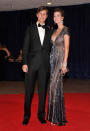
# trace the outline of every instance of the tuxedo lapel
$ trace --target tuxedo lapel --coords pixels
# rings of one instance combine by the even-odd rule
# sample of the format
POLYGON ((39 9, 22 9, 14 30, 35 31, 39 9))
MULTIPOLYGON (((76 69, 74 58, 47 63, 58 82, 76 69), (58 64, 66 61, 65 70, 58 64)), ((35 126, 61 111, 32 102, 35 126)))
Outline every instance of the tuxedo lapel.
POLYGON ((41 43, 38 30, 36 23, 34 26, 35 38, 36 38, 38 43, 41 45, 41 43))
POLYGON ((47 28, 45 28, 45 34, 43 42, 43 47, 45 45, 47 36, 47 28))

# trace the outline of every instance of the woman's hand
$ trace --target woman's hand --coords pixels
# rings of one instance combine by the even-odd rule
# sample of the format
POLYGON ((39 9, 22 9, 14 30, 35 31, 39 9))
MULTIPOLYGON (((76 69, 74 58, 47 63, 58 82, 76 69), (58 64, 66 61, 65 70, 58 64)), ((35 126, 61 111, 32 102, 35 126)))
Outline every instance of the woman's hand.
POLYGON ((23 72, 28 72, 28 66, 27 65, 23 65, 22 68, 23 72))
POLYGON ((67 65, 68 64, 64 64, 62 65, 61 74, 64 75, 68 72, 67 65))

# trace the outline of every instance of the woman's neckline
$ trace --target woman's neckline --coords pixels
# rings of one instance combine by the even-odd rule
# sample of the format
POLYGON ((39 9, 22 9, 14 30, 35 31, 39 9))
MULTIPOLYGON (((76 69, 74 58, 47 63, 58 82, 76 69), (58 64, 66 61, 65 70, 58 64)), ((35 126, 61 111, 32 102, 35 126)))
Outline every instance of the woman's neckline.
MULTIPOLYGON (((61 33, 65 27, 64 25, 63 27, 56 37, 55 40, 50 39, 53 41, 54 43, 58 37, 61 33)), ((56 31, 55 29, 54 33, 56 31)))

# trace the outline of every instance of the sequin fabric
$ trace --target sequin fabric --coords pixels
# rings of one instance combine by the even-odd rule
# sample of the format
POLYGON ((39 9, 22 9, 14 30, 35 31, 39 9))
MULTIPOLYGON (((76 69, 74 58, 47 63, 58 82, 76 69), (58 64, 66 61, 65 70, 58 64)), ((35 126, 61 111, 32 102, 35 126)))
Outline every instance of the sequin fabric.
POLYGON ((64 122, 64 123, 66 122, 65 111, 64 97, 63 86, 63 76, 62 76, 60 71, 61 71, 62 64, 64 59, 64 36, 65 34, 69 35, 69 32, 67 27, 65 26, 56 38, 55 41, 51 40, 52 44, 53 44, 50 56, 50 63, 51 67, 50 80, 49 90, 48 97, 48 105, 47 120, 48 120, 53 123, 57 123, 56 124, 64 122))

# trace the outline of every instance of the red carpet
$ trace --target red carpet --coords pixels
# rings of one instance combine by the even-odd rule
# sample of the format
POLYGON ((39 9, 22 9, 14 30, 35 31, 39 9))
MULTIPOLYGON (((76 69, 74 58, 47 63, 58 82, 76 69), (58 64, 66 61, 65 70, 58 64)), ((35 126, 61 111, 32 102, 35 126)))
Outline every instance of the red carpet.
POLYGON ((24 97, 24 95, 0 95, 0 131, 51 131, 49 130, 56 131, 90 131, 90 93, 85 94, 75 93, 65 93, 65 98, 66 114, 68 122, 66 125, 67 126, 51 126, 49 122, 46 123, 48 124, 43 125, 40 123, 39 122, 37 118, 38 101, 38 97, 36 94, 34 97, 32 105, 32 115, 30 121, 30 123, 26 126, 25 127, 22 125, 23 115, 24 97))

